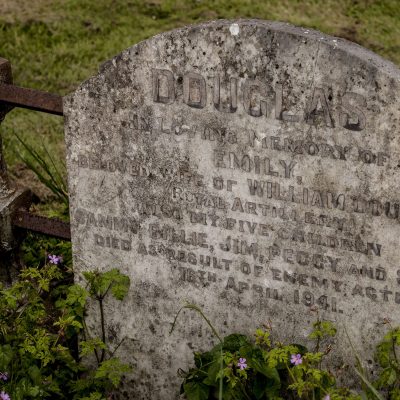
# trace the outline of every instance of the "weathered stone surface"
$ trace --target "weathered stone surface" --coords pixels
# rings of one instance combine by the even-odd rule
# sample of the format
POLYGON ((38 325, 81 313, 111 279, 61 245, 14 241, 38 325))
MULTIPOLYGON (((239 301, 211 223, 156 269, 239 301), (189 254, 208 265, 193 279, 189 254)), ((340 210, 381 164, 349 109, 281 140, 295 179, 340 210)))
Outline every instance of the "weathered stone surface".
POLYGON ((12 217, 17 210, 21 208, 27 208, 31 201, 32 194, 29 189, 24 188, 14 187, 13 192, 8 197, 0 199, 0 257, 2 257, 4 252, 8 252, 15 248, 16 244, 12 224, 12 217))
POLYGON ((208 348, 215 340, 198 316, 186 312, 172 335, 168 333, 176 312, 186 300, 201 306, 222 335, 235 331, 249 333, 269 319, 280 339, 304 341, 316 316, 312 306, 319 308, 320 317, 334 321, 339 329, 339 340, 332 354, 332 364, 352 359, 344 332, 345 326, 361 354, 371 361, 373 344, 386 328, 381 325, 386 316, 400 323, 400 262, 399 249, 400 159, 399 112, 400 72, 394 65, 355 44, 317 32, 280 23, 242 20, 212 22, 164 33, 134 46, 103 65, 98 75, 85 82, 65 100, 66 130, 75 270, 119 268, 131 277, 133 285, 129 296, 121 306, 110 302, 107 311, 109 337, 116 343, 127 337, 118 354, 136 363, 135 379, 126 389, 132 398, 174 399, 179 387, 178 368, 189 368, 193 350, 208 348))

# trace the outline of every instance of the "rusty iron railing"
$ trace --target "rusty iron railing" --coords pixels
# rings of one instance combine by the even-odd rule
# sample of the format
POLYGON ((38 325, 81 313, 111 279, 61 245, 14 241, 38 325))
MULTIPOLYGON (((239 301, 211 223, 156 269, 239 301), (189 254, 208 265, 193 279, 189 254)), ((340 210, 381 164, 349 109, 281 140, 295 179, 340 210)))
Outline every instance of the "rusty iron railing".
POLYGON ((13 107, 18 107, 63 116, 62 97, 54 94, 37 90, 19 87, 11 84, 0 83, 0 103, 13 107))
POLYGON ((37 215, 21 209, 16 211, 13 217, 13 225, 19 228, 25 229, 66 240, 71 240, 70 224, 55 218, 49 218, 37 215))
MULTIPOLYGON (((9 250, 7 244, 9 233, 12 229, 12 226, 67 240, 71 240, 70 224, 54 218, 48 218, 28 212, 31 201, 26 189, 17 188, 10 181, 8 177, 6 165, 2 153, 2 148, 1 131, 0 133, 0 251, 9 250), (7 228, 7 224, 12 225, 7 228)), ((63 103, 62 96, 42 91, 19 87, 12 84, 12 74, 11 65, 7 59, 0 58, 0 125, 8 112, 17 107, 63 116, 63 103)))

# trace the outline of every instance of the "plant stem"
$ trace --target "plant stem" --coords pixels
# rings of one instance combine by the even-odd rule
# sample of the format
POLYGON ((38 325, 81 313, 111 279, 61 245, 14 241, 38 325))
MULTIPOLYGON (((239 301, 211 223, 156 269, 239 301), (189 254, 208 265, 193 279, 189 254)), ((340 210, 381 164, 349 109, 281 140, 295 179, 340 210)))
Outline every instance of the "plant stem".
POLYGON ((239 385, 242 393, 245 397, 247 400, 251 400, 251 399, 247 393, 243 384, 241 382, 239 385))
MULTIPOLYGON (((103 304, 103 297, 100 297, 98 298, 100 310, 101 324, 102 342, 105 344, 106 337, 105 328, 104 309, 103 304)), ((100 362, 104 361, 105 351, 105 349, 102 349, 101 355, 100 362)))
POLYGON ((110 352, 109 351, 110 357, 113 357, 115 353, 124 341, 125 340, 125 336, 118 344, 112 352, 110 352))
POLYGON ((290 370, 292 369, 287 366, 287 371, 288 369, 289 374, 293 381, 293 383, 296 383, 297 382, 295 377, 292 371, 290 370))
POLYGON ((223 376, 222 372, 223 370, 223 349, 221 345, 220 356, 220 371, 219 388, 219 400, 222 400, 223 398, 223 376))
POLYGON ((185 305, 179 309, 172 324, 172 326, 170 330, 170 334, 172 333, 175 327, 177 319, 179 315, 183 309, 190 309, 195 311, 199 313, 208 325, 212 331, 215 336, 217 337, 221 344, 224 342, 214 327, 209 320, 205 315, 201 309, 197 306, 193 304, 187 304, 185 305))
MULTIPOLYGON (((92 339, 91 338, 88 331, 85 319, 83 317, 82 321, 83 327, 83 332, 84 340, 92 339)), ((96 348, 94 348, 94 352, 98 366, 100 363, 100 359, 96 348)))
POLYGON ((391 336, 392 344, 392 348, 394 357, 397 364, 398 366, 398 360, 396 350, 396 345, 395 340, 393 336, 393 332, 391 336))

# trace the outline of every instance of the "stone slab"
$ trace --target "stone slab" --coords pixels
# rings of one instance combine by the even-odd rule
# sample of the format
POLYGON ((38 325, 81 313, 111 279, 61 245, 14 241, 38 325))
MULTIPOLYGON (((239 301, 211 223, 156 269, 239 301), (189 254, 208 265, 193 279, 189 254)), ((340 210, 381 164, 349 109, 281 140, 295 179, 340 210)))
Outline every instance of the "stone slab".
MULTIPOLYGON (((353 360, 344 331, 345 327, 362 355, 373 364, 373 344, 387 328, 383 324, 385 317, 400 323, 399 205, 400 201, 400 72, 394 65, 354 43, 283 23, 248 20, 212 22, 163 33, 131 47, 103 65, 98 74, 80 85, 64 102, 74 260, 78 282, 82 271, 117 267, 130 276, 133 284, 129 296, 122 304, 110 302, 107 309, 108 336, 114 344, 127 337, 118 354, 136 365, 134 377, 123 391, 130 398, 174 399, 179 389, 178 368, 189 369, 194 350, 207 350, 215 341, 205 323, 195 314, 186 311, 172 336, 168 333, 176 313, 186 300, 200 306, 222 335, 234 332, 250 333, 270 319, 277 338, 305 342, 318 308, 321 317, 335 322, 340 332, 332 355, 331 368, 353 360)), ((92 313, 91 330, 99 324, 92 313)))
POLYGON ((29 189, 13 186, 13 192, 4 198, 0 198, 0 256, 3 257, 5 252, 9 252, 16 247, 16 239, 14 236, 12 221, 12 217, 17 210, 21 208, 27 208, 31 201, 32 194, 29 189))

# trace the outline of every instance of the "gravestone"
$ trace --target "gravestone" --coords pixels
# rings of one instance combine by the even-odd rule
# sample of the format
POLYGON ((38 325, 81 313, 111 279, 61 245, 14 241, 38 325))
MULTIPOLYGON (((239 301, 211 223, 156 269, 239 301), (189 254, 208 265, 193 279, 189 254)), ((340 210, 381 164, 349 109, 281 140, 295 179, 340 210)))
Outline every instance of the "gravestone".
MULTIPOLYGON (((211 22, 167 32, 137 44, 104 64, 98 74, 82 84, 64 101, 68 161, 74 267, 80 282, 82 270, 119 268, 132 279, 131 291, 122 304, 109 303, 106 311, 108 336, 114 344, 127 337, 116 354, 126 360, 135 360, 135 375, 124 390, 135 398, 174 399, 179 391, 178 368, 189 369, 195 350, 207 350, 215 341, 205 323, 196 314, 184 311, 173 334, 168 333, 177 311, 186 301, 200 306, 222 336, 234 332, 250 333, 269 320, 278 339, 305 342, 316 316, 333 321, 340 331, 332 355, 332 366, 352 361, 345 329, 364 358, 372 361, 374 344, 385 330, 385 317, 400 323, 400 134, 400 72, 394 65, 358 45, 311 30, 280 23, 249 20, 211 22)), ((93 310, 92 329, 98 324, 93 310)))

